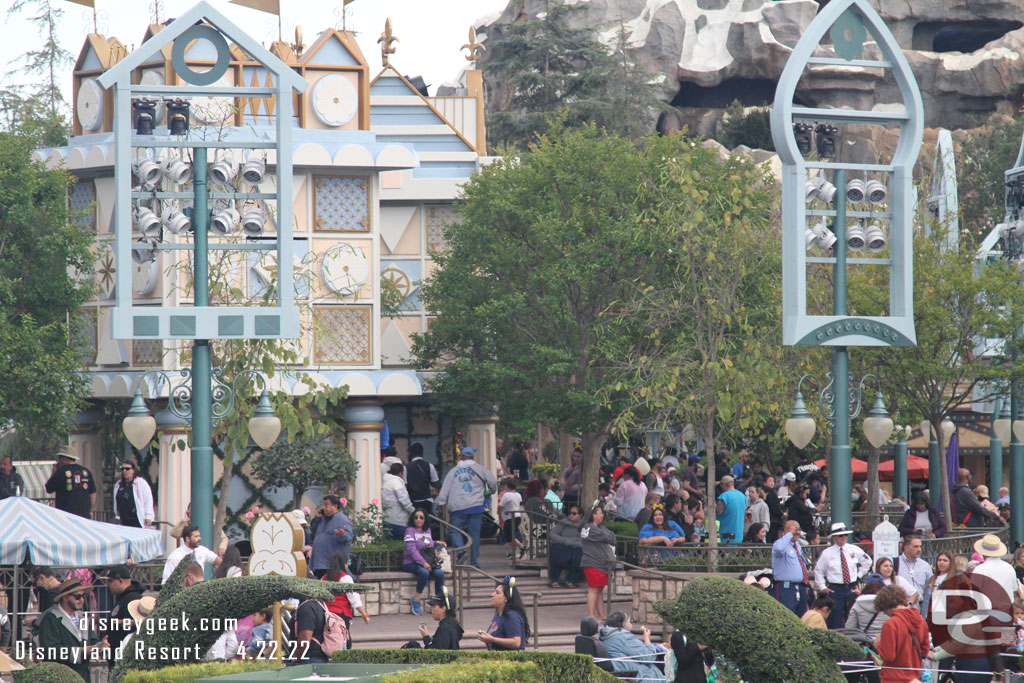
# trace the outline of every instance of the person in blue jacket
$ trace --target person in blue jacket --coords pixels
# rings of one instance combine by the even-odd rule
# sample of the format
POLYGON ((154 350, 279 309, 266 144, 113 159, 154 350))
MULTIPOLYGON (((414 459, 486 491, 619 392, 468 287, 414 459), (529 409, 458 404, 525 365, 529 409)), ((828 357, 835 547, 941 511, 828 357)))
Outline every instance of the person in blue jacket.
POLYGON ((663 504, 657 503, 652 506, 651 520, 639 530, 639 543, 643 545, 672 546, 687 542, 686 536, 682 529, 677 523, 666 518, 665 510, 663 504))
POLYGON ((635 670, 637 681, 652 681, 664 680, 665 676, 657 666, 658 659, 667 651, 664 647, 650 643, 650 630, 644 626, 642 639, 631 633, 632 624, 629 616, 623 612, 612 612, 607 618, 597 635, 607 648, 614 670, 619 671, 635 670))

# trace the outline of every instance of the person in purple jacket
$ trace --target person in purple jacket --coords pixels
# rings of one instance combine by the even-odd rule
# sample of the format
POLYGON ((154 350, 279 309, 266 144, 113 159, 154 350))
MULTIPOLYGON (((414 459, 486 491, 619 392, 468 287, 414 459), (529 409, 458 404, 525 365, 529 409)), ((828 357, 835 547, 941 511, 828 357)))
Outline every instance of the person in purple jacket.
POLYGON ((417 509, 410 515, 409 524, 404 535, 404 570, 413 574, 417 577, 416 594, 410 598, 413 614, 422 615, 422 594, 432 576, 434 580, 435 594, 443 594, 445 575, 443 569, 436 567, 423 556, 422 549, 429 548, 445 547, 445 543, 433 540, 429 529, 426 525, 426 514, 422 509, 417 509))

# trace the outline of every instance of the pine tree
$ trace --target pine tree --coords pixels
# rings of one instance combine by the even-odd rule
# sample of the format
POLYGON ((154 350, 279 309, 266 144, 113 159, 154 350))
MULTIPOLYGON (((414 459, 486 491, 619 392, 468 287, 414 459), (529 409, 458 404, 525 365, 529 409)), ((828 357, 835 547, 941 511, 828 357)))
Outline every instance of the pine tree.
POLYGON ((40 118, 39 113, 50 122, 50 127, 64 121, 67 115, 67 105, 60 88, 60 79, 64 75, 66 67, 72 63, 72 55, 61 47, 57 39, 58 26, 65 12, 52 0, 15 0, 7 13, 12 14, 28 9, 37 10, 29 20, 38 27, 43 43, 35 50, 30 50, 23 54, 19 61, 23 65, 7 74, 9 78, 15 71, 20 75, 38 75, 43 77, 37 88, 29 91, 28 96, 22 98, 22 106, 27 107, 32 102, 33 118, 40 118))

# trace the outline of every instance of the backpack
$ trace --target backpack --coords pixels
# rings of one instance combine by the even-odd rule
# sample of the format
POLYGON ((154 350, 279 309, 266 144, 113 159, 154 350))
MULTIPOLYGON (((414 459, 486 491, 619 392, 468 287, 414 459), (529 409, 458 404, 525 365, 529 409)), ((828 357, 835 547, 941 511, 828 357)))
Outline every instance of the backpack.
POLYGON ((342 616, 329 611, 325 603, 317 599, 316 603, 324 610, 325 618, 325 623, 323 631, 323 641, 317 641, 314 637, 312 640, 320 646, 326 656, 330 657, 334 652, 346 649, 349 639, 349 631, 342 616))
POLYGON ((416 501, 426 500, 430 498, 430 464, 421 457, 412 460, 407 467, 407 482, 406 487, 411 500, 416 501))

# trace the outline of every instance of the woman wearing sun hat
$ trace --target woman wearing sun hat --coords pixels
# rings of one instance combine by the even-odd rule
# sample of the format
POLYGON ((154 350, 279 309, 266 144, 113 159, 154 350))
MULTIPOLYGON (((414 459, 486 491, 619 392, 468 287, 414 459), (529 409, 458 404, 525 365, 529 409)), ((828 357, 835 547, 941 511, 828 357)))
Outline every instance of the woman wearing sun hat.
POLYGON ((1006 545, 995 534, 987 534, 974 543, 974 550, 983 557, 984 561, 973 570, 973 574, 986 576, 997 583, 1006 590, 1011 603, 1023 595, 1022 589, 1012 565, 1003 559, 1008 553, 1006 545))

